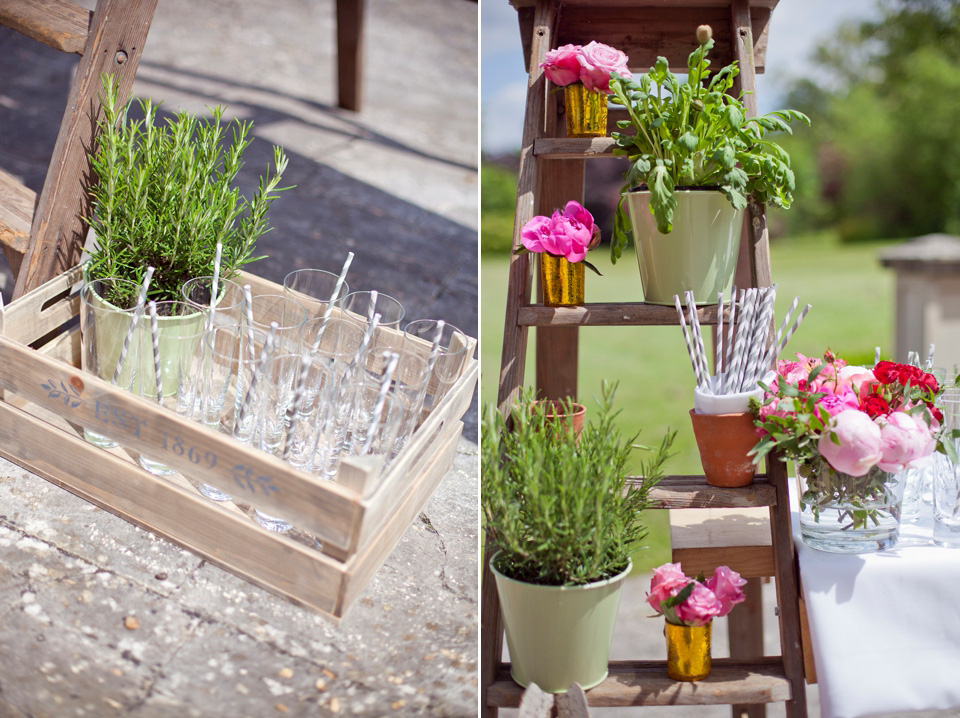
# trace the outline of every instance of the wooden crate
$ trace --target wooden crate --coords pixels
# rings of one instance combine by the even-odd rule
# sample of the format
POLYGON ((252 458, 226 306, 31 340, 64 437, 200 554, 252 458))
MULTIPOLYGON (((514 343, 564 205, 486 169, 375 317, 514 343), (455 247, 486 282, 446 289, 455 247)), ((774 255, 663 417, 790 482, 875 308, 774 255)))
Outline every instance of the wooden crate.
MULTIPOLYGON (((276 457, 235 442, 232 438, 187 420, 80 370, 79 294, 80 270, 76 267, 7 306, 0 332, 0 455, 63 488, 154 533, 255 584, 338 620, 389 554, 452 464, 463 425, 460 419, 470 405, 478 375, 474 338, 469 340, 468 358, 457 383, 425 418, 387 472, 378 478, 379 458, 346 458, 335 482, 293 469, 276 457), (298 528, 286 535, 266 531, 252 520, 250 505, 290 521, 298 528), (138 451, 181 471, 163 479, 142 470, 136 459, 138 451), (235 504, 208 501, 193 488, 201 480, 235 496, 235 504), (82 439, 82 425, 117 440, 123 448, 104 450, 82 439)), ((240 281, 251 285, 254 293, 282 293, 281 287, 246 273, 240 281)))

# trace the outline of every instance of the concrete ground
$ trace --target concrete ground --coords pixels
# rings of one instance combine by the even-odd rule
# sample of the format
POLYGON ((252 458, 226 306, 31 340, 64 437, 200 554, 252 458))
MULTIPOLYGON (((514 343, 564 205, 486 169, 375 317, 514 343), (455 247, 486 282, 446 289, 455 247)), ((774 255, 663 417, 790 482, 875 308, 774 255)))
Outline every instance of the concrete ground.
MULTIPOLYGON (((339 627, 222 571, 5 461, 0 466, 0 718, 128 715, 140 718, 296 715, 475 715, 477 703, 477 427, 474 401, 454 467, 339 627)), ((353 289, 377 289, 401 300, 409 318, 442 318, 475 337, 477 333, 478 118, 477 4, 468 0, 367 0, 364 109, 358 114, 336 108, 334 0, 227 1, 160 0, 144 52, 134 94, 162 99, 167 110, 227 104, 228 115, 254 121, 256 140, 248 151, 240 183, 250 192, 272 154, 271 143, 283 144, 291 160, 283 183, 295 185, 271 209, 272 230, 257 246, 268 257, 250 269, 278 283, 292 269, 311 266, 338 272, 348 250, 356 253, 348 280, 353 289)), ((0 27, 0 165, 39 191, 46 171, 75 60, 0 27)), ((9 275, 0 271, 0 288, 8 301, 12 287, 9 275)))

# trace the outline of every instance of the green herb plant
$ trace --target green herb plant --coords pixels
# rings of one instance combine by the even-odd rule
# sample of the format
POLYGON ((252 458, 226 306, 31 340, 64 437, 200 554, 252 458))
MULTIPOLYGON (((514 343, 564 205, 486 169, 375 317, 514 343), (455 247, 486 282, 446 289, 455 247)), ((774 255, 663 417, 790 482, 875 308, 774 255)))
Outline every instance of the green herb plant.
POLYGON ((201 119, 182 111, 162 125, 158 121, 158 108, 150 100, 140 101, 144 120, 128 121, 127 116, 132 100, 120 101, 116 82, 110 74, 102 76, 104 117, 99 123, 95 153, 91 156, 95 179, 90 191, 94 215, 87 220, 96 233, 96 244, 90 249, 89 278, 119 277, 140 283, 148 265, 156 268, 147 298, 156 300, 179 299, 181 284, 194 277, 212 274, 217 242, 222 242, 221 277, 233 278, 241 267, 262 257, 254 256, 256 240, 268 231, 267 212, 283 188, 278 186, 289 161, 282 148, 274 146, 273 171, 268 167, 252 200, 242 196, 233 183, 243 164, 243 154, 250 144, 252 123, 238 121, 232 125, 230 142, 226 142, 228 126, 222 122, 224 107, 212 108, 210 117, 201 119))
POLYGON ((578 441, 566 424, 548 421, 544 403, 537 403, 530 392, 523 390, 509 420, 489 405, 483 417, 481 449, 483 522, 493 551, 499 551, 495 566, 501 573, 516 580, 543 585, 580 585, 612 577, 623 571, 647 533, 642 512, 650 506, 648 491, 659 482, 676 432, 668 433, 648 461, 642 464, 640 479, 627 478, 627 462, 637 437, 624 438, 614 422, 619 412, 612 411, 616 386, 604 381, 597 416, 586 424, 578 441))
MULTIPOLYGON (((704 25, 697 29, 698 47, 688 56, 688 77, 682 82, 670 71, 667 59, 660 56, 651 70, 636 81, 611 74, 612 103, 625 107, 631 119, 617 122, 620 129, 634 128, 635 133, 613 132, 615 155, 629 158, 623 192, 645 183, 651 194, 650 207, 661 234, 672 232, 676 187, 717 187, 738 210, 746 207, 748 194, 760 202, 790 208, 795 181, 788 154, 780 146, 765 137, 768 131, 791 131, 789 123, 798 119, 809 124, 809 117, 794 110, 781 110, 747 120, 742 98, 728 94, 740 69, 735 61, 711 76, 707 55, 714 45, 710 28, 704 25)), ((631 227, 622 196, 616 218, 610 258, 615 262, 623 253, 631 227)))

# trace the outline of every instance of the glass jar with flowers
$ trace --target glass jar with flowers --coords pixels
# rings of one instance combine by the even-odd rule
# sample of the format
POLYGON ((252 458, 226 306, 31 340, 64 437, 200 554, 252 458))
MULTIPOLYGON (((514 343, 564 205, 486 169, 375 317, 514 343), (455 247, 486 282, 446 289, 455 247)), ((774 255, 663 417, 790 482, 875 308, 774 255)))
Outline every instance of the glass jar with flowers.
POLYGON ((709 580, 705 580, 703 574, 694 579, 685 576, 680 563, 667 563, 654 570, 647 602, 666 621, 667 665, 669 678, 680 681, 697 681, 708 677, 712 668, 711 645, 713 618, 727 616, 736 604, 743 602, 746 598, 742 589, 746 582, 738 573, 725 566, 718 566, 709 580))
POLYGON ((762 399, 754 399, 751 405, 760 439, 753 452, 756 462, 776 449, 783 460, 792 459, 796 467, 802 540, 814 548, 833 553, 865 553, 895 546, 899 536, 901 508, 905 478, 900 474, 944 445, 939 436, 943 416, 933 402, 942 390, 935 376, 914 366, 879 360, 872 368, 850 365, 828 349, 822 360, 797 354, 797 361, 781 361, 762 399))
POLYGON ((629 59, 623 52, 604 44, 593 41, 584 46, 568 44, 546 52, 544 63, 539 64, 549 80, 554 84, 565 89, 567 128, 568 137, 580 138, 607 136, 608 97, 612 92, 609 85, 612 72, 627 79, 632 76, 627 66, 629 59))
POLYGON ((541 258, 540 266, 543 304, 553 307, 582 305, 585 300, 584 266, 600 275, 599 270, 586 260, 586 253, 599 244, 601 236, 592 214, 577 201, 569 201, 563 210, 557 210, 550 216, 537 215, 527 222, 521 230, 521 246, 515 253, 539 253, 541 258))

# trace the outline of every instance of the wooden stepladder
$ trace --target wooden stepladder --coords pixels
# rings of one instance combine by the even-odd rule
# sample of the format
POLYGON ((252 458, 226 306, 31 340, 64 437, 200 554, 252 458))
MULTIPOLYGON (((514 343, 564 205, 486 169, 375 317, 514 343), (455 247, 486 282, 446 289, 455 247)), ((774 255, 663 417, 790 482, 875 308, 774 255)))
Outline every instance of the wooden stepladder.
MULTIPOLYGON (((631 59, 631 70, 642 71, 663 54, 676 72, 684 72, 696 26, 710 23, 715 33, 714 65, 721 67, 737 59, 748 112, 756 116, 756 73, 763 70, 769 20, 778 0, 510 0, 517 10, 529 77, 514 230, 514 247, 520 247, 520 228, 535 214, 548 214, 571 199, 583 199, 585 160, 611 155, 611 138, 566 139, 559 93, 550 93, 540 66, 548 49, 569 43, 582 44, 595 40, 623 50, 631 59)), ((703 476, 668 476, 651 495, 660 509, 762 510, 769 516, 770 542, 778 601, 781 656, 762 656, 762 646, 745 645, 732 635, 731 659, 717 659, 707 685, 678 683, 667 678, 665 661, 614 661, 606 681, 585 693, 589 706, 626 706, 730 704, 734 715, 762 716, 768 702, 785 702, 788 717, 807 715, 795 555, 792 541, 785 463, 771 458, 766 469, 749 488, 717 490, 707 485, 703 476)), ((674 308, 636 302, 589 303, 581 307, 555 308, 532 302, 534 265, 527 253, 511 256, 498 401, 499 410, 508 413, 523 383, 529 328, 536 327, 537 388, 546 399, 577 395, 578 328, 582 326, 644 326, 677 324, 674 308)), ((495 583, 487 565, 483 573, 481 627, 483 715, 493 718, 501 707, 517 707, 524 690, 509 678, 509 665, 501 662, 503 629, 495 583)), ((745 221, 735 283, 740 287, 770 286, 771 278, 765 207, 751 202, 745 221)), ((700 324, 717 325, 717 305, 698 308, 700 324)), ((735 571, 742 560, 733 547, 724 557, 735 571)), ((753 631, 762 631, 757 611, 753 631)), ((615 125, 618 113, 611 110, 611 124, 615 125)))
POLYGON ((53 48, 81 56, 71 88, 44 184, 39 196, 0 169, 0 239, 7 262, 16 278, 14 299, 78 264, 87 228, 83 220, 90 212, 87 190, 92 174, 88 154, 92 149, 96 123, 101 116, 101 74, 115 74, 122 98, 130 93, 158 0, 99 0, 93 13, 70 0, 0 0, 0 23, 53 48))

